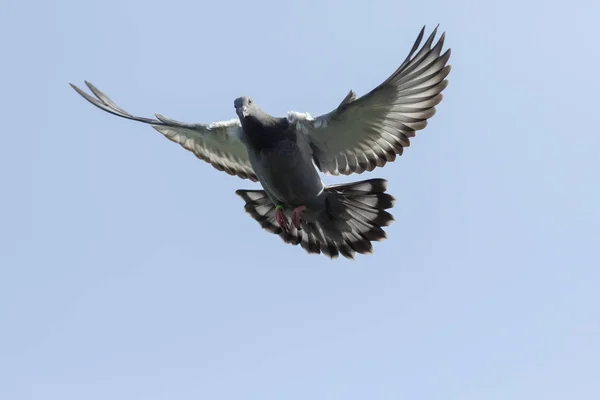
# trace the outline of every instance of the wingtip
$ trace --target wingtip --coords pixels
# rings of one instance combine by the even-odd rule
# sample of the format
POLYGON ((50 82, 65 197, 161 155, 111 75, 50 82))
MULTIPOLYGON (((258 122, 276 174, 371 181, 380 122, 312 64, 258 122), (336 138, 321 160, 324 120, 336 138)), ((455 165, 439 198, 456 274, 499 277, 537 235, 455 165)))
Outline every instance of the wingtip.
MULTIPOLYGON (((434 36, 436 35, 439 29, 441 24, 439 23, 437 23, 434 28, 431 35, 434 36)), ((424 33, 426 26, 425 24, 420 32, 424 33)), ((446 34, 444 33, 446 32, 442 32, 442 35, 446 34)))
POLYGON ((84 80, 84 82, 89 89, 99 98, 100 98, 99 94, 104 94, 96 88, 92 83, 86 80, 84 80))
MULTIPOLYGON (((446 35, 446 31, 442 30, 441 31, 440 39, 439 40, 443 42, 445 39, 446 35)), ((435 28, 436 32, 438 31, 440 27, 440 23, 438 23, 435 28)))
POLYGON ((86 92, 85 92, 73 83, 69 82, 69 84, 72 88, 74 90, 83 97, 89 100, 87 97, 88 96, 86 92))

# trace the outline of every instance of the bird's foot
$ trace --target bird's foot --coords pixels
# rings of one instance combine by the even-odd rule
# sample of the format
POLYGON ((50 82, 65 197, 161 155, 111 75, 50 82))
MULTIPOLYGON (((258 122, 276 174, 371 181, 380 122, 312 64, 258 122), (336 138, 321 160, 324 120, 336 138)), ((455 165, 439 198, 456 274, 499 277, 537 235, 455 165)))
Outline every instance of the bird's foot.
POLYGON ((280 228, 285 232, 289 232, 290 228, 289 222, 284 212, 284 209, 282 205, 278 205, 276 206, 275 217, 276 221, 280 228))
POLYGON ((302 224, 303 220, 302 218, 302 214, 306 208, 306 206, 299 206, 294 209, 291 217, 293 225, 299 230, 303 229, 302 228, 302 224))

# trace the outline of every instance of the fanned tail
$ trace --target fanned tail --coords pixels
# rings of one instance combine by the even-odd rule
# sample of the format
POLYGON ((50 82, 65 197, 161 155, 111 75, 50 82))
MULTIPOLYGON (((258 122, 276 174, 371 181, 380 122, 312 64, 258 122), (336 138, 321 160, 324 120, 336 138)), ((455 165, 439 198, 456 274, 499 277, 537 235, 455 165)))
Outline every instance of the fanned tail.
POLYGON ((300 244, 308 253, 322 253, 331 258, 336 258, 341 254, 347 258, 353 259, 356 253, 363 254, 373 253, 372 241, 379 241, 387 238, 383 227, 387 226, 394 220, 392 215, 385 210, 392 208, 394 204, 394 197, 384 192, 387 188, 387 181, 383 179, 370 179, 347 184, 332 185, 325 188, 326 198, 326 205, 325 209, 314 222, 303 222, 303 230, 298 230, 292 225, 290 231, 286 233, 278 225, 275 219, 275 207, 264 190, 237 190, 236 193, 246 202, 245 209, 265 230, 278 235, 287 243, 294 245, 300 244))

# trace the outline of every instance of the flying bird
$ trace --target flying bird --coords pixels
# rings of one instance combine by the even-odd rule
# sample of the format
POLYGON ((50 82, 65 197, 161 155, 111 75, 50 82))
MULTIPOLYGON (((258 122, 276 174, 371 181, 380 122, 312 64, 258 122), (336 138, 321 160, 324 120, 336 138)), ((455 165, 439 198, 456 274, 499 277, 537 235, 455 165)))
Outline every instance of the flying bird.
POLYGON ((93 96, 72 84, 73 89, 95 106, 114 115, 148 124, 170 140, 177 143, 217 169, 261 184, 263 190, 237 190, 236 194, 244 200, 246 212, 266 230, 279 236, 287 243, 300 246, 310 253, 322 253, 331 258, 337 258, 340 254, 347 258, 354 258, 356 253, 367 254, 373 251, 372 242, 387 238, 383 228, 393 222, 393 217, 387 210, 394 206, 394 197, 387 193, 387 181, 383 179, 369 179, 347 184, 324 186, 318 171, 331 175, 348 175, 373 170, 395 160, 410 144, 409 139, 426 126, 442 99, 442 92, 448 84, 450 50, 442 51, 445 33, 434 44, 437 26, 421 46, 425 31, 423 26, 406 59, 385 81, 360 98, 351 90, 338 106, 330 112, 314 118, 308 113, 290 111, 284 118, 266 114, 251 97, 239 97, 233 102, 238 119, 207 124, 180 122, 155 113, 156 119, 135 116, 122 109, 92 84, 85 81, 93 96))

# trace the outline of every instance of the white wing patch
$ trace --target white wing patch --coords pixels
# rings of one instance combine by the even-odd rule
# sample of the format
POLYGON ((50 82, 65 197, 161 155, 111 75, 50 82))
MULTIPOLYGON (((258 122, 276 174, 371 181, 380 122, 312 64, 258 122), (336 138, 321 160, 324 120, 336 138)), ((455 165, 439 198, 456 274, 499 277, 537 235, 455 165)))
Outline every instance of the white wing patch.
POLYGON ((212 129, 225 127, 226 128, 233 127, 237 127, 241 126, 239 119, 230 119, 232 120, 224 121, 219 121, 213 122, 207 125, 207 129, 212 130, 212 129))
POLYGON ((314 119, 311 115, 311 114, 307 112, 305 113, 293 111, 289 111, 287 114, 287 118, 290 123, 296 123, 302 121, 313 121, 314 119))
POLYGON ((287 115, 288 121, 293 125, 295 125, 297 130, 305 134, 309 134, 309 128, 304 124, 311 124, 314 129, 327 128, 328 122, 326 118, 319 117, 315 119, 310 113, 306 112, 305 113, 293 111, 289 111, 287 115))

